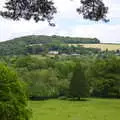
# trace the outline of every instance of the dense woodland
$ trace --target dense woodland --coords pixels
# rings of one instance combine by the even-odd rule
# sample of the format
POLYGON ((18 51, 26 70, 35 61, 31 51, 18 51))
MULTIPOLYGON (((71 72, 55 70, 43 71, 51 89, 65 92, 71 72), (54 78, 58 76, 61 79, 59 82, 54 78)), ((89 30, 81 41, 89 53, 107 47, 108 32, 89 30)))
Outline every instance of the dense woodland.
POLYGON ((10 67, 16 71, 21 81, 23 81, 26 83, 30 99, 42 99, 55 97, 55 98, 63 96, 68 97, 72 97, 76 98, 80 97, 86 97, 90 96, 95 97, 102 97, 119 98, 120 96, 120 65, 120 58, 117 56, 112 55, 100 56, 88 56, 90 55, 82 56, 84 55, 78 56, 62 56, 58 55, 53 57, 49 56, 40 56, 36 55, 32 56, 28 55, 30 56, 23 56, 5 57, 1 57, 1 62, 8 65, 10 67))

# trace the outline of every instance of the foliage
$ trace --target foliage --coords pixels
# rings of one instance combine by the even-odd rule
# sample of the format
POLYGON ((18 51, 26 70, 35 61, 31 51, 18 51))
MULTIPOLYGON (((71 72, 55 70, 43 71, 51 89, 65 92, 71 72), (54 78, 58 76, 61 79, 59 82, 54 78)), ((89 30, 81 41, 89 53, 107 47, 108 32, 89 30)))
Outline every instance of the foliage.
MULTIPOLYGON (((55 56, 53 55, 49 55, 41 56, 43 55, 13 56, 14 57, 6 56, 0 57, 0 61, 1 61, 8 65, 12 67, 17 71, 19 76, 28 86, 28 91, 30 95, 30 97, 42 98, 47 97, 51 97, 68 96, 68 94, 73 92, 74 93, 82 93, 88 94, 84 91, 90 92, 90 95, 94 97, 112 97, 116 98, 120 97, 120 74, 119 76, 120 70, 120 57, 118 56, 113 56, 113 54, 109 52, 101 52, 101 53, 93 55, 86 54, 74 56, 72 55, 59 55, 55 56), (83 88, 79 89, 81 85, 80 86, 81 83, 84 88, 83 90, 83 88), (71 90, 71 86, 75 86, 72 88, 71 90), (75 65, 78 64, 77 66, 75 65), (83 86, 85 85, 86 87, 83 86)), ((74 97, 76 95, 70 95, 74 97)))
POLYGON ((72 80, 71 78, 70 89, 70 96, 80 98, 78 99, 85 97, 87 97, 89 93, 88 81, 87 80, 85 77, 85 75, 82 65, 79 63, 77 63, 76 66, 75 71, 74 69, 72 80))
POLYGON ((38 59, 30 56, 25 56, 21 57, 18 57, 16 61, 15 60, 16 68, 20 68, 18 69, 23 68, 29 71, 40 69, 47 68, 47 65, 45 61, 41 60, 38 59))
POLYGON ((93 83, 94 84, 93 87, 93 96, 104 97, 120 97, 120 59, 116 57, 109 57, 104 59, 98 60, 97 59, 91 68, 93 70, 89 73, 92 75, 93 83))
POLYGON ((71 60, 67 60, 65 61, 59 61, 55 63, 55 67, 59 74, 59 77, 64 79, 69 77, 69 76, 74 70, 75 66, 75 62, 71 60))
POLYGON ((15 72, 14 72, 10 69, 4 65, 2 64, 0 64, 0 119, 3 120, 28 120, 29 118, 29 111, 27 105, 27 99, 24 87, 22 83, 18 78, 15 72))
MULTIPOLYGON (((8 0, 5 5, 6 11, 2 11, 1 10, 0 15, 7 18, 10 18, 14 20, 19 20, 21 18, 25 18, 23 19, 30 20, 32 17, 36 22, 41 21, 47 20, 48 21, 50 25, 55 25, 50 23, 50 22, 53 18, 53 16, 57 11, 52 0, 48 1, 50 0, 8 0)), ((82 13, 84 18, 87 19, 93 20, 97 21, 103 19, 105 22, 106 20, 106 15, 108 11, 108 10, 107 6, 106 8, 102 0, 80 0, 80 1, 82 5, 81 7, 77 9, 77 12, 81 14, 82 13)))
POLYGON ((84 18, 87 19, 93 20, 94 21, 98 21, 102 19, 103 20, 106 22, 110 21, 106 19, 106 15, 108 11, 108 7, 105 6, 102 0, 81 0, 82 6, 76 10, 81 14, 82 13, 84 18))
POLYGON ((37 70, 39 71, 33 71, 26 73, 23 77, 25 82, 26 81, 29 85, 29 93, 31 98, 35 98, 46 97, 51 97, 58 96, 58 88, 59 82, 57 77, 55 71, 54 71, 51 69, 45 70, 47 69, 42 69, 41 71, 37 70))
POLYGON ((36 22, 41 21, 47 20, 51 26, 52 24, 50 22, 53 17, 53 13, 54 14, 57 12, 53 2, 48 0, 18 0, 20 1, 16 0, 10 0, 5 3, 5 7, 7 10, 3 12, 1 12, 1 14, 3 17, 10 18, 14 20, 19 20, 20 18, 24 18, 26 20, 30 20, 32 17, 36 22))

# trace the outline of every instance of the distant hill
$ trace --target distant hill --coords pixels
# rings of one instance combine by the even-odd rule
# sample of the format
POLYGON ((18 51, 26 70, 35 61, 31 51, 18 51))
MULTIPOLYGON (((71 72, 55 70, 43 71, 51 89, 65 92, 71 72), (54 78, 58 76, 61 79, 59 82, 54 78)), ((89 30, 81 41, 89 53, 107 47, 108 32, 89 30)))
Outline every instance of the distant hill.
POLYGON ((27 46, 33 45, 46 44, 52 43, 61 44, 84 44, 82 43, 87 44, 97 44, 101 42, 96 38, 83 38, 75 37, 71 37, 55 36, 57 35, 51 36, 45 36, 41 35, 41 36, 34 35, 32 36, 28 36, 12 39, 14 40, 11 40, 3 42, 0 43, 0 54, 1 56, 8 55, 19 55, 26 54, 26 50, 27 46))

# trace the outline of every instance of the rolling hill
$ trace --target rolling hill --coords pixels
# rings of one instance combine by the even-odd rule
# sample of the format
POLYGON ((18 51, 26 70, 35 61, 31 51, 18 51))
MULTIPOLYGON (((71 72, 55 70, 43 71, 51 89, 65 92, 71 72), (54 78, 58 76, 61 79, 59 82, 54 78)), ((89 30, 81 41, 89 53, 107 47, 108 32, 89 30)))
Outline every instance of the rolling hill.
POLYGON ((75 37, 77 38, 70 37, 56 36, 57 35, 51 36, 42 36, 44 35, 39 36, 33 35, 35 36, 28 36, 12 39, 14 40, 11 40, 3 42, 0 43, 0 54, 1 56, 8 55, 20 55, 27 54, 27 50, 29 48, 27 48, 28 46, 46 44, 51 44, 49 43, 56 44, 54 43, 59 44, 98 44, 101 42, 96 38, 79 38, 75 37))

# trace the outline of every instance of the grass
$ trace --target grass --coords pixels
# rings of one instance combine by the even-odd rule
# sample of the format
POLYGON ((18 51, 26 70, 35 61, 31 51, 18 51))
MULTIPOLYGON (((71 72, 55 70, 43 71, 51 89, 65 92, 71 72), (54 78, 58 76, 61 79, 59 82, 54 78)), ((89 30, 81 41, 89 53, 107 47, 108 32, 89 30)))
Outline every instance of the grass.
POLYGON ((99 49, 104 50, 108 49, 110 51, 120 49, 120 44, 69 44, 71 47, 71 45, 78 46, 76 45, 81 45, 86 48, 101 48, 99 49))
POLYGON ((32 120, 120 120, 120 100, 108 99, 90 99, 87 101, 75 101, 59 100, 55 99, 57 100, 38 101, 30 101, 30 107, 32 108, 33 112, 33 116, 32 120))

